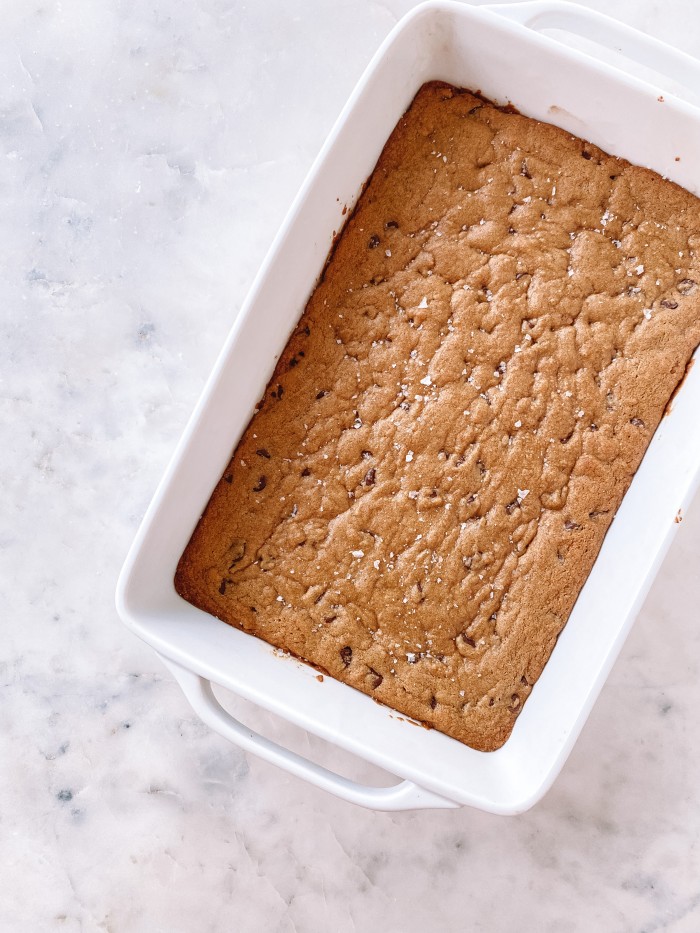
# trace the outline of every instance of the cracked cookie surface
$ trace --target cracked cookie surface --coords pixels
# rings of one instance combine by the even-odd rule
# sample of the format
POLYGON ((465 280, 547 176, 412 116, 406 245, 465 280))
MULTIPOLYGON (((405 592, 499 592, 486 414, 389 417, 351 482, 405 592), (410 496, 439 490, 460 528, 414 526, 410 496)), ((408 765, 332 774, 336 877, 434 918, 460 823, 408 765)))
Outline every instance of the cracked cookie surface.
POLYGON ((700 337, 700 201, 649 170, 638 168, 552 126, 497 108, 481 98, 436 82, 423 87, 391 136, 264 394, 177 567, 176 588, 184 598, 219 618, 303 658, 385 704, 482 751, 504 744, 570 613, 625 492, 700 337))

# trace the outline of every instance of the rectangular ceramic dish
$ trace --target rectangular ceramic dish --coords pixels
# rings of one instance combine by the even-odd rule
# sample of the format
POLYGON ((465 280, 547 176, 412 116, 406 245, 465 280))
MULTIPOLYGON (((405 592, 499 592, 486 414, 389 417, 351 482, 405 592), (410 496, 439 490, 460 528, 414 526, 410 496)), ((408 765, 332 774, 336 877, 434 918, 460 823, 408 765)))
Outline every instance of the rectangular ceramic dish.
POLYGON ((373 808, 392 809, 469 805, 508 815, 533 805, 550 786, 569 753, 617 655, 671 539, 679 513, 691 499, 700 470, 700 367, 691 370, 651 443, 570 618, 509 739, 499 751, 480 753, 438 732, 414 727, 361 693, 328 677, 320 684, 313 668, 275 652, 267 643, 223 623, 180 599, 172 585, 176 564, 314 286, 336 231, 343 225, 342 208, 355 202, 395 124, 422 83, 435 78, 476 90, 501 103, 511 102, 524 114, 556 124, 618 156, 651 168, 700 195, 700 109, 668 91, 668 87, 700 88, 700 64, 688 56, 587 9, 554 0, 480 8, 442 0, 419 5, 397 25, 372 60, 326 142, 266 258, 137 535, 119 581, 116 605, 126 624, 164 658, 202 719, 236 744, 345 799, 373 808), (213 681, 402 778, 393 788, 365 787, 343 778, 250 731, 224 711, 211 691, 213 681), (669 76, 659 88, 541 33, 545 29, 560 29, 596 42, 669 76))

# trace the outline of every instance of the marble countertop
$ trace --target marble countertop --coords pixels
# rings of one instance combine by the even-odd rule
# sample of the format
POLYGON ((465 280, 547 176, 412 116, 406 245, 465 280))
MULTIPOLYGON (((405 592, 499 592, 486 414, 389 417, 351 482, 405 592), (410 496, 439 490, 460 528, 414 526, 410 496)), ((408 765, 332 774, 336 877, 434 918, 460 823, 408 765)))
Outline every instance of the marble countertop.
MULTIPOLYGON (((0 859, 2 931, 252 931, 522 931, 687 932, 700 930, 700 744, 696 713, 700 706, 700 507, 691 509, 597 706, 555 787, 536 808, 517 818, 499 818, 469 809, 384 815, 353 808, 235 749, 200 723, 155 655, 123 627, 112 605, 116 578, 132 537, 266 248, 347 95, 378 44, 413 0, 266 0, 153 0, 149 3, 7 0, 0 43, 1 243, 0 435, 2 642, 0 657, 0 859)), ((700 20, 694 0, 591 0, 590 4, 700 56, 700 20)), ((368 781, 376 772, 276 719, 232 701, 251 726, 368 781)))

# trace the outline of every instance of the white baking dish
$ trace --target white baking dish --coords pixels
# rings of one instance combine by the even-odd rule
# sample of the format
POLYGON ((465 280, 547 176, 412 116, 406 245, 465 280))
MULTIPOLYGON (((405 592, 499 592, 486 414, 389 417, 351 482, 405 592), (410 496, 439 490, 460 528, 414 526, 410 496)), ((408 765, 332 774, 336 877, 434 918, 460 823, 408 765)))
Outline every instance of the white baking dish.
POLYGON ((172 579, 179 557, 252 412, 323 265, 335 230, 343 226, 342 207, 353 204, 393 127, 423 81, 439 79, 470 88, 500 102, 512 101, 523 113, 555 123, 617 155, 652 168, 700 195, 700 108, 536 31, 554 27, 588 37, 669 75, 678 84, 700 89, 700 66, 695 60, 598 14, 559 1, 477 8, 441 0, 415 8, 390 34, 363 75, 308 176, 259 273, 137 535, 118 584, 117 606, 124 621, 165 659, 201 718, 232 742, 341 797, 371 808, 394 809, 471 805, 504 815, 527 809, 547 791, 566 758, 615 659, 693 491, 700 468, 700 366, 691 371, 656 434, 605 541, 602 551, 547 665, 504 747, 493 753, 477 752, 438 732, 416 728, 361 693, 328 677, 320 684, 314 670, 184 602, 175 592, 172 579), (364 787, 328 771, 250 731, 223 710, 210 689, 214 682, 399 776, 404 780, 390 788, 364 787))

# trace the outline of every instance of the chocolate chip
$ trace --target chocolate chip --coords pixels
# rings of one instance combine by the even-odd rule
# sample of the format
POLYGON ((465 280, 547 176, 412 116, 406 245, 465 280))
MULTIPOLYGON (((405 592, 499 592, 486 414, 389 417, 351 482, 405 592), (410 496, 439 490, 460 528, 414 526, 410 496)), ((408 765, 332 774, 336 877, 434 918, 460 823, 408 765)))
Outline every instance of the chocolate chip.
POLYGON ((571 520, 567 520, 564 524, 564 528, 569 531, 580 530, 582 526, 579 524, 571 520))
POLYGON ((660 303, 662 307, 664 307, 672 310, 678 308, 678 303, 674 301, 667 299, 663 299, 660 303))
POLYGON ((292 357, 289 361, 289 368, 293 368, 298 365, 299 360, 295 357, 292 357))
POLYGON ((511 696, 510 709, 514 711, 518 710, 521 704, 521 699, 517 693, 513 693, 511 696))
POLYGON ((340 651, 340 656, 343 662, 346 667, 351 663, 353 654, 351 646, 344 646, 340 651))
POLYGON ((385 222, 385 228, 388 229, 398 229, 399 225, 397 221, 393 220, 388 220, 390 221, 385 222))
POLYGON ((317 393, 316 397, 317 401, 321 399, 327 394, 325 390, 322 390, 317 393))
POLYGON ((602 510, 594 510, 589 513, 589 518, 595 519, 601 516, 609 513, 609 510, 606 509, 602 510))
POLYGON ((430 706, 433 711, 436 708, 437 704, 437 700, 435 696, 431 696, 430 702, 430 706))
POLYGON ((591 160, 592 159, 592 155, 588 152, 584 150, 581 153, 582 157, 587 160, 591 160))
POLYGON ((373 690, 379 687, 383 681, 383 676, 378 673, 377 671, 370 667, 366 679, 373 690))
POLYGON ((257 455, 267 459, 270 459, 270 453, 265 448, 261 448, 256 450, 257 455))
POLYGON ((645 422, 641 419, 637 417, 634 417, 630 419, 630 424, 631 424, 638 427, 645 427, 645 422))
POLYGON ((455 646, 459 654, 463 657, 468 658, 472 658, 472 650, 476 648, 476 641, 462 632, 455 637, 455 646))
POLYGON ((697 284, 694 280, 690 279, 682 279, 676 286, 678 292, 683 295, 687 295, 692 293, 695 289, 697 284))
POLYGON ((240 539, 234 539, 228 549, 227 548, 226 556, 229 562, 229 570, 244 557, 246 549, 246 544, 244 540, 240 539))
POLYGON ((253 491, 257 492, 261 492, 265 488, 267 484, 267 478, 262 474, 259 478, 258 482, 254 488, 253 486, 253 491))
POLYGON ((573 429, 569 434, 565 436, 560 438, 560 443, 565 444, 572 438, 574 431, 573 433, 573 429))
POLYGON ((231 474, 226 474, 224 477, 224 481, 229 484, 232 484, 233 479, 233 475, 231 474))
POLYGON ((305 477, 307 477, 311 475, 311 470, 307 467, 305 467, 301 472, 300 476, 305 477))
POLYGON ((327 625, 333 622, 337 619, 337 615, 333 615, 333 616, 326 617, 325 616, 324 621, 327 625))
POLYGON ((378 235, 374 234, 369 238, 368 244, 368 249, 374 249, 378 247, 380 243, 380 239, 378 235))
POLYGON ((515 228, 511 227, 508 228, 508 233, 512 235, 516 233, 516 232, 515 228))
POLYGON ((229 581, 225 579, 222 579, 221 583, 218 589, 218 591, 221 595, 225 595, 226 591, 226 586, 229 581))
POLYGON ((493 707, 495 705, 495 701, 496 702, 494 697, 490 697, 488 701, 488 705, 489 707, 493 707))
POLYGON ((528 682, 526 675, 522 675, 520 680, 521 684, 525 686, 529 686, 529 680, 528 682))
POLYGON ((520 174, 526 178, 531 179, 532 177, 528 169, 527 163, 524 159, 521 163, 521 167, 520 174))
POLYGON ((375 468, 371 468, 367 473, 364 478, 364 485, 369 486, 375 484, 376 472, 375 468))

